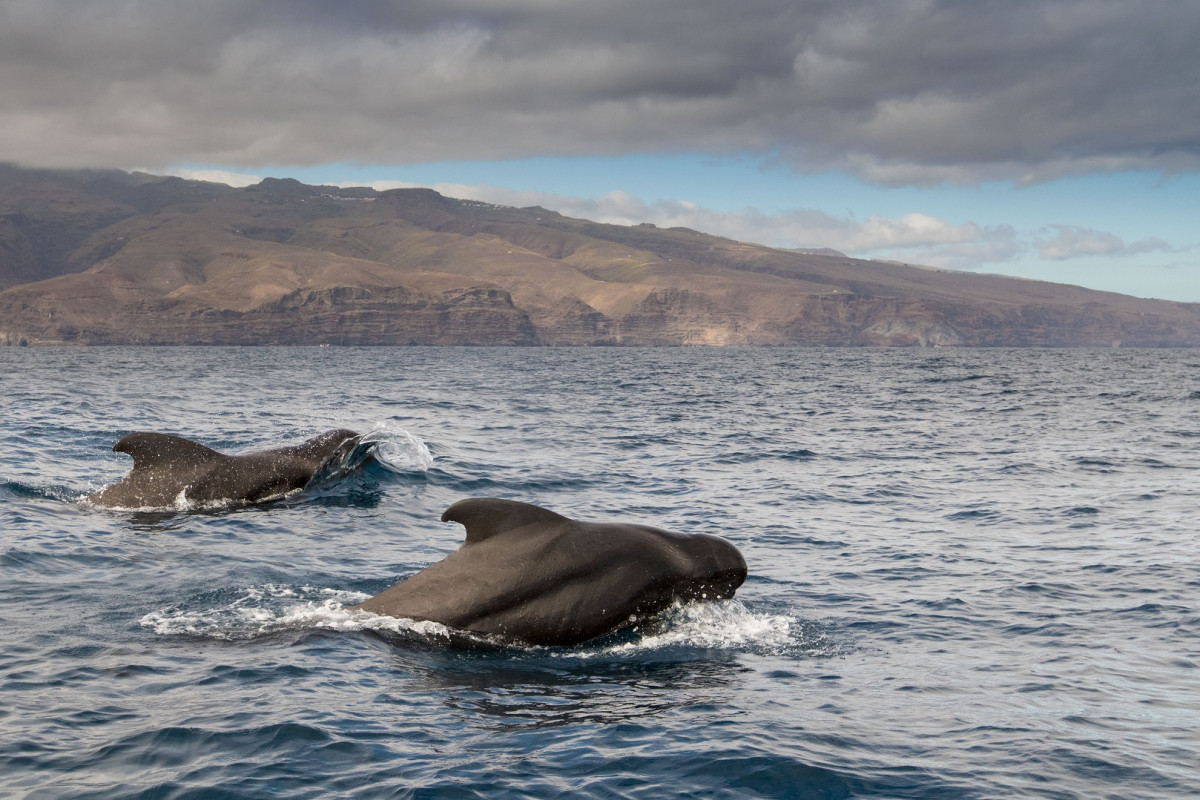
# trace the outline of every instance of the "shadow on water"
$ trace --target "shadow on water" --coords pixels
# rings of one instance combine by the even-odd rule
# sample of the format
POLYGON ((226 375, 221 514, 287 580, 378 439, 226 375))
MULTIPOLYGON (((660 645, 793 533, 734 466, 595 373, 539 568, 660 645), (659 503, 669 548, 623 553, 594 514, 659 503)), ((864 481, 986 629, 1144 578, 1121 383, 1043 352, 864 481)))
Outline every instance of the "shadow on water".
POLYGON ((677 709, 699 706, 721 707, 730 703, 730 693, 749 670, 727 655, 716 658, 689 658, 683 653, 672 656, 609 658, 580 656, 576 651, 548 652, 486 652, 427 654, 425 658, 397 657, 398 663, 409 675, 405 691, 437 695, 445 705, 469 723, 493 731, 526 731, 580 724, 646 723, 647 718, 677 709))
MULTIPOLYGON (((415 482, 372 465, 363 472, 342 479, 336 482, 308 488, 301 492, 279 501, 278 506, 314 505, 331 508, 347 508, 372 509, 379 506, 385 495, 384 484, 389 483, 400 483, 411 484, 415 482)), ((422 477, 414 488, 418 491, 425 485, 422 477)))

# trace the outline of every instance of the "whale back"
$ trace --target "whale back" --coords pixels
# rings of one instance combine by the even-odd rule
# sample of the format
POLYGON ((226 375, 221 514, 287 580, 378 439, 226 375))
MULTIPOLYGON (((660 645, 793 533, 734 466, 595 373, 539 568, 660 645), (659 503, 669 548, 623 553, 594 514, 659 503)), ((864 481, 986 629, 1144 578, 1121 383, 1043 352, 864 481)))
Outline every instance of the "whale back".
POLYGON ((135 432, 122 437, 112 446, 114 451, 130 455, 135 463, 131 472, 119 481, 90 496, 89 501, 102 506, 132 508, 158 508, 175 506, 186 487, 199 477, 220 467, 228 461, 228 457, 198 443, 174 435, 151 432, 135 432))
POLYGON ((555 525, 572 522, 567 518, 547 509, 525 503, 495 498, 470 498, 454 503, 441 516, 442 522, 457 522, 463 525, 466 531, 464 546, 478 544, 498 535, 518 530, 533 525, 555 525))
POLYGON ((193 441, 173 435, 153 432, 135 432, 122 437, 113 447, 114 451, 130 455, 135 463, 131 472, 118 482, 92 495, 90 502, 109 507, 145 508, 176 507, 181 503, 257 502, 281 496, 291 491, 305 487, 327 460, 335 459, 357 442, 357 433, 340 429, 326 432, 295 446, 240 455, 226 455, 193 441))
POLYGON ((317 435, 294 447, 282 448, 276 451, 269 451, 293 456, 309 463, 315 468, 342 450, 351 448, 358 443, 360 435, 354 431, 347 429, 334 429, 317 435))
POLYGON ((196 442, 174 435, 152 432, 135 432, 122 437, 113 446, 113 451, 130 455, 134 462, 134 471, 153 469, 169 465, 177 465, 191 467, 217 461, 225 457, 218 452, 196 442))
POLYGON ((466 529, 466 541, 457 551, 355 607, 372 613, 441 623, 455 629, 535 645, 571 645, 634 625, 677 602, 731 597, 746 577, 746 562, 731 542, 705 534, 681 534, 637 524, 579 522, 537 506, 492 498, 474 498, 456 503, 445 511, 442 520, 462 523, 466 529))

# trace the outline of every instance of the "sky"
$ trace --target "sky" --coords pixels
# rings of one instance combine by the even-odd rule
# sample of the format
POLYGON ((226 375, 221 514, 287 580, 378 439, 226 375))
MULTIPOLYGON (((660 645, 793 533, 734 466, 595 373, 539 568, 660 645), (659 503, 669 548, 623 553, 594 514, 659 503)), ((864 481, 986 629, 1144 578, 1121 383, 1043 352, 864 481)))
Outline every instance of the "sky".
POLYGON ((853 256, 1069 283, 1144 297, 1200 302, 1200 5, 1190 0, 391 0, 0 0, 0 160, 33 167, 120 168, 248 185, 266 177, 293 177, 309 184, 431 187, 447 195, 515 206, 540 205, 574 217, 626 224, 676 225, 779 247, 832 248, 853 256))

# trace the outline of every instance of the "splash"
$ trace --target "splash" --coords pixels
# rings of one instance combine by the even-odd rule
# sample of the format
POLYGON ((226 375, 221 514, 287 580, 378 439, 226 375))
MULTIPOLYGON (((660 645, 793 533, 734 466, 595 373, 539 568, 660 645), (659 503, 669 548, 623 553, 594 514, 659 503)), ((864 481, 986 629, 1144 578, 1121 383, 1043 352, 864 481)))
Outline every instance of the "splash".
POLYGON ((424 441, 413 434, 389 422, 381 422, 375 424, 369 431, 354 439, 349 440, 317 469, 308 484, 308 488, 331 483, 361 470, 373 461, 385 469, 395 473, 426 472, 432 466, 433 457, 424 441))
POLYGON ((93 492, 100 489, 92 490, 82 495, 74 495, 71 500, 81 506, 111 512, 123 512, 174 514, 220 512, 245 506, 272 502, 297 493, 300 489, 263 497, 251 503, 230 498, 221 498, 205 501, 196 500, 186 496, 189 487, 185 487, 175 496, 170 504, 159 506, 122 506, 118 505, 108 506, 95 503, 91 498, 93 492))
POLYGON ((717 650, 766 655, 829 655, 829 639, 813 626, 788 615, 753 611, 737 600, 673 606, 650 626, 634 631, 634 639, 623 633, 616 642, 573 648, 541 647, 516 647, 491 638, 457 631, 439 623, 378 615, 351 608, 370 596, 359 592, 307 586, 291 587, 274 583, 235 591, 231 596, 226 591, 193 608, 175 606, 143 615, 140 625, 161 636, 186 636, 225 641, 246 641, 283 633, 310 630, 349 632, 369 631, 392 636, 399 641, 420 641, 438 645, 482 646, 545 653, 561 657, 590 658, 649 654, 682 650, 717 650))
POLYGON ((360 443, 373 447, 373 454, 380 465, 394 472, 426 472, 431 468, 434 460, 429 448, 423 440, 407 431, 387 422, 380 422, 360 438, 360 443))
POLYGON ((432 639, 441 638, 449 640, 451 632, 445 626, 431 622, 420 622, 376 615, 349 608, 370 596, 359 592, 306 586, 295 587, 268 584, 241 590, 231 599, 204 607, 191 609, 175 606, 145 614, 139 624, 161 636, 187 636, 225 641, 246 641, 292 631, 325 630, 352 632, 371 630, 432 639))
POLYGON ((596 650, 581 650, 580 656, 599 656, 633 654, 678 649, 723 650, 778 655, 793 653, 806 648, 805 641, 809 633, 800 620, 789 615, 753 611, 737 599, 719 602, 676 604, 643 630, 639 639, 611 644, 596 650))

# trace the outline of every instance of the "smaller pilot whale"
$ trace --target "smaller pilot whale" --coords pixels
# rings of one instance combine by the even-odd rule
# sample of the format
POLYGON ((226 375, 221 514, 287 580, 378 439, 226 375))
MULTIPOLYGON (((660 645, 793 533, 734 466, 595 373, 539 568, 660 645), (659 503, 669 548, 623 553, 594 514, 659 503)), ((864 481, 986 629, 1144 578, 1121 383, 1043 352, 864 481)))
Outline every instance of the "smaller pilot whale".
POLYGON ((457 551, 355 607, 376 614, 443 624, 453 629, 536 645, 572 645, 638 624, 676 602, 729 599, 746 578, 747 564, 733 543, 709 534, 682 534, 637 524, 579 522, 538 506, 494 498, 471 498, 454 503, 440 519, 462 523, 466 530, 465 542, 457 551))
POLYGON ((126 435, 116 442, 112 450, 132 456, 134 463, 132 471, 118 482, 90 496, 88 501, 106 507, 131 508, 152 508, 175 507, 181 503, 198 504, 225 502, 252 503, 281 496, 307 485, 318 471, 334 457, 348 454, 358 442, 359 434, 345 428, 325 432, 298 445, 241 455, 226 455, 187 439, 163 433, 137 432, 126 435))

